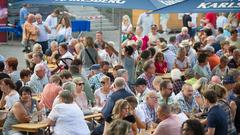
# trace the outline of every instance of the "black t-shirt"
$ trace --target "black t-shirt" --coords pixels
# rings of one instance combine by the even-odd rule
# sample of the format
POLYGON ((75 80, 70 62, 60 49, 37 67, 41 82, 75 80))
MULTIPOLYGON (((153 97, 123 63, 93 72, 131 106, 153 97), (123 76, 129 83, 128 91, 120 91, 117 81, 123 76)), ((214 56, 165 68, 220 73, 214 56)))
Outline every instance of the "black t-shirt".
POLYGON ((227 116, 223 109, 219 107, 221 106, 216 105, 214 106, 209 110, 207 118, 208 123, 207 126, 209 128, 215 128, 215 134, 213 135, 226 135, 227 133, 227 116))
POLYGON ((183 17, 182 22, 183 20, 183 26, 188 28, 188 29, 190 33, 191 27, 188 26, 188 22, 190 21, 191 23, 192 19, 191 16, 186 14, 184 14, 183 17))
MULTIPOLYGON (((131 123, 135 123, 136 122, 136 118, 132 115, 129 115, 126 117, 122 119, 125 120, 131 123)), ((106 118, 106 122, 110 123, 115 120, 113 118, 112 120, 112 115, 106 118)))

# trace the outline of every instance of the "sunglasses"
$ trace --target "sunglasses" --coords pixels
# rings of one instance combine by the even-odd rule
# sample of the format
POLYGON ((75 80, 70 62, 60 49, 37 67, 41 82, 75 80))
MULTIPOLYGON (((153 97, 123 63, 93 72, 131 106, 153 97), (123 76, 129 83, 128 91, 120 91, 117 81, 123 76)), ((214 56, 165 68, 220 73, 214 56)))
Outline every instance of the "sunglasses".
POLYGON ((101 84, 104 85, 106 83, 102 81, 101 84))
POLYGON ((76 85, 80 86, 84 85, 84 83, 77 83, 76 85))

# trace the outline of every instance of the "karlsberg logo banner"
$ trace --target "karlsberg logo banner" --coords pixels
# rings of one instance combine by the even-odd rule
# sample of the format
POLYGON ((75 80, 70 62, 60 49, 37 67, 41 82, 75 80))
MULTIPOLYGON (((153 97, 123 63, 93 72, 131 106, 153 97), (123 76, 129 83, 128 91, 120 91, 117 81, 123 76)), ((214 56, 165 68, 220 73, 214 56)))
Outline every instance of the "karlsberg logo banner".
POLYGON ((126 0, 55 0, 55 2, 87 2, 92 3, 107 4, 125 4, 126 2, 126 0))
POLYGON ((233 9, 240 8, 240 1, 236 2, 231 1, 227 2, 226 1, 223 1, 219 2, 203 2, 199 5, 198 6, 197 8, 200 9, 211 9, 209 8, 218 9, 233 9))

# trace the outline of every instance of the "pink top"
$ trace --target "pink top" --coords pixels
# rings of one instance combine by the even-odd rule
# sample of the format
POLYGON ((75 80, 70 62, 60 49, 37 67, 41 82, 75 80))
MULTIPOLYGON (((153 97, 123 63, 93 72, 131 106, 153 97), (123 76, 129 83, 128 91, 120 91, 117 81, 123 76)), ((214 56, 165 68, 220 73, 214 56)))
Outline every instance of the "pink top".
MULTIPOLYGON (((141 38, 141 42, 142 43, 137 43, 138 46, 140 44, 141 50, 143 51, 147 49, 148 47, 148 43, 149 39, 148 36, 144 36, 141 38)), ((139 40, 137 36, 135 35, 136 36, 132 37, 132 41, 133 39, 136 43, 137 40, 139 40)))
POLYGON ((178 116, 173 114, 174 115, 172 115, 168 118, 159 123, 159 124, 156 129, 153 135, 181 135, 181 124, 179 120, 178 116))
POLYGON ((41 95, 41 99, 40 104, 41 107, 45 106, 48 109, 52 109, 52 106, 54 99, 58 96, 59 92, 63 89, 60 86, 54 83, 50 83, 45 86, 41 95))

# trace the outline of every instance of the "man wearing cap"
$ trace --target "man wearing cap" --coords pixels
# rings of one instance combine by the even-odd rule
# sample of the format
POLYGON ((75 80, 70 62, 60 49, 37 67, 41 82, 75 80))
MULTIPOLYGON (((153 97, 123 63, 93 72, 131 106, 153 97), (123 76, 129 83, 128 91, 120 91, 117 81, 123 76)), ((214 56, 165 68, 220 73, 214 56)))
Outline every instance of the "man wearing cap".
POLYGON ((159 34, 157 30, 158 30, 158 28, 156 24, 153 24, 151 25, 151 29, 150 33, 148 33, 149 40, 148 43, 150 46, 156 46, 156 41, 159 37, 160 38, 161 35, 159 34))
POLYGON ((236 96, 233 92, 233 88, 234 88, 235 81, 233 77, 234 76, 228 75, 226 76, 224 76, 223 81, 222 80, 223 85, 227 90, 227 99, 229 102, 229 103, 234 100, 235 100, 236 96))
POLYGON ((138 78, 135 83, 134 86, 135 84, 135 89, 137 93, 137 98, 136 96, 138 103, 140 103, 145 102, 146 94, 151 91, 151 89, 150 91, 147 87, 147 83, 146 80, 142 78, 138 78))
POLYGON ((220 60, 219 56, 216 55, 213 47, 211 46, 205 46, 203 49, 204 53, 205 51, 207 55, 208 53, 208 59, 211 70, 213 70, 219 63, 220 65, 220 60))
POLYGON ((89 69, 91 73, 90 72, 91 77, 89 78, 89 82, 92 89, 95 90, 101 87, 101 80, 100 82, 101 78, 105 75, 101 72, 100 68, 100 64, 96 64, 92 65, 89 69))

